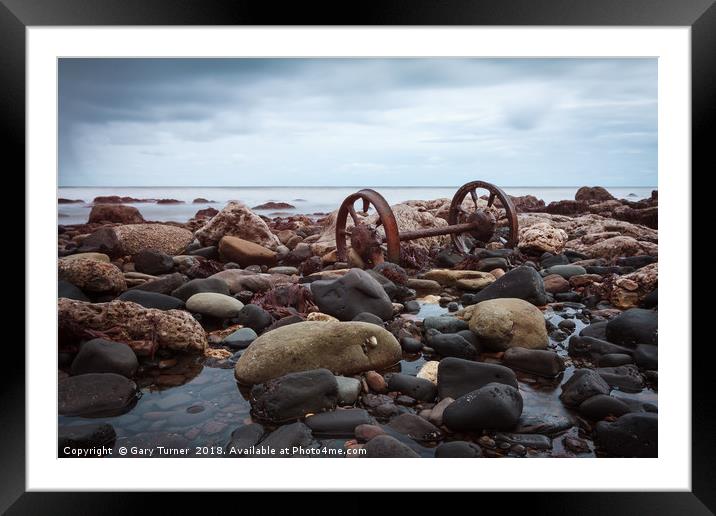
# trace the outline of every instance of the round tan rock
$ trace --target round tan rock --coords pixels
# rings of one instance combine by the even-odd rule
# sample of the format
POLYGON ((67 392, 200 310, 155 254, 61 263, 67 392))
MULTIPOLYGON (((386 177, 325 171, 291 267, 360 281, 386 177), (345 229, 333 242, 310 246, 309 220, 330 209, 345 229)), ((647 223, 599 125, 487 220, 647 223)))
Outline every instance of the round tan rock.
POLYGON ((568 234, 563 230, 555 227, 548 223, 542 222, 519 230, 519 239, 518 248, 525 250, 529 250, 535 252, 549 252, 555 254, 560 254, 564 249, 565 245, 568 240, 568 234))
POLYGON ((110 261, 109 256, 103 253, 93 252, 86 252, 84 253, 79 253, 67 256, 60 258, 61 261, 83 260, 85 259, 92 260, 109 263, 110 261))
POLYGON ((365 371, 385 368, 399 362, 402 354, 400 345, 391 333, 375 324, 360 322, 329 322, 307 321, 281 327, 263 334, 248 347, 235 366, 235 378, 242 384, 255 384, 293 372, 325 368, 339 375, 352 375, 365 371))
POLYGON ((223 236, 219 243, 219 252, 223 261, 227 262, 231 261, 239 264, 240 266, 245 267, 252 265, 263 265, 272 266, 277 263, 277 255, 274 251, 255 243, 237 237, 229 236, 223 236))
POLYGON ((494 351, 503 351, 511 347, 522 347, 532 349, 546 349, 548 340, 544 317, 541 311, 529 302, 515 298, 499 298, 491 300, 484 301, 474 305, 469 322, 469 327, 486 347, 494 351))

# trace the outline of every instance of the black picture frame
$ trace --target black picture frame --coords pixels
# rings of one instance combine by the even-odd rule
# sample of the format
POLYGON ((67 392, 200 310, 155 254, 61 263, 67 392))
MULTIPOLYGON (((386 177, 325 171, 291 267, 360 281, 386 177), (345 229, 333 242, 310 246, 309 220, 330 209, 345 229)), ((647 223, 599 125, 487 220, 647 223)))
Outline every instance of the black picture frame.
MULTIPOLYGON (((6 181, 25 166, 25 29, 29 26, 148 25, 430 25, 679 26, 691 26, 692 120, 692 179, 698 170, 705 175, 707 163, 713 169, 712 151, 716 103, 716 0, 464 0, 390 0, 352 4, 315 2, 283 3, 218 0, 0 0, 0 123, 5 151, 6 181)), ((679 514, 713 514, 716 507, 716 428, 714 424, 713 379, 707 354, 711 344, 708 340, 692 347, 692 492, 683 492, 479 494, 501 504, 509 495, 509 509, 518 510, 523 506, 533 514, 679 514)), ((13 514, 43 513, 68 514, 130 513, 147 507, 146 495, 123 493, 25 493, 25 349, 8 340, 3 347, 4 370, 0 412, 1 450, 0 510, 13 514)), ((691 344, 691 321, 680 321, 684 329, 684 342, 663 344, 685 348, 691 344)), ((164 511, 172 510, 172 504, 186 504, 186 497, 173 492, 171 499, 162 501, 164 511)), ((30 313, 25 314, 26 324, 32 322, 30 313)), ((690 248, 683 255, 691 258, 690 248)))

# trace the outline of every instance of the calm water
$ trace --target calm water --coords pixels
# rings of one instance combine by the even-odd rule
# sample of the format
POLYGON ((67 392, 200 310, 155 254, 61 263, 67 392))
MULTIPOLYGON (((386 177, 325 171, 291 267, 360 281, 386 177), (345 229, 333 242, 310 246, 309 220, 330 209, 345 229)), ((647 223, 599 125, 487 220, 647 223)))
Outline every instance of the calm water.
MULTIPOLYGON (((169 187, 60 187, 57 198, 78 199, 84 202, 76 204, 62 204, 58 206, 58 223, 63 224, 73 224, 86 222, 91 208, 89 204, 95 197, 112 195, 156 199, 178 199, 184 204, 170 205, 150 203, 139 203, 135 204, 146 220, 185 222, 199 210, 209 206, 220 209, 230 200, 239 200, 251 207, 271 201, 286 202, 293 205, 295 209, 281 210, 282 213, 299 213, 303 214, 326 213, 336 210, 345 197, 363 187, 169 187), (191 204, 195 198, 203 198, 215 202, 191 204)), ((458 186, 443 187, 376 187, 391 205, 408 200, 426 200, 440 198, 452 198, 458 186)), ((505 187, 505 191, 512 196, 533 195, 547 202, 573 198, 578 187, 505 187)), ((619 187, 608 189, 615 197, 636 200, 649 197, 654 187, 619 187)), ((261 212, 268 215, 273 214, 275 209, 261 212)))
MULTIPOLYGON (((136 405, 128 412, 120 416, 92 419, 59 416, 60 425, 76 425, 91 422, 106 422, 113 425, 117 434, 116 447, 141 443, 170 446, 175 445, 224 447, 230 438, 231 432, 240 426, 252 423, 247 389, 238 387, 234 379, 232 363, 224 363, 222 367, 211 366, 198 356, 180 356, 175 366, 161 370, 148 365, 138 379, 142 394, 136 405)), ((567 341, 560 343, 550 339, 550 347, 566 358, 568 366, 562 376, 552 380, 518 372, 519 388, 524 400, 523 421, 533 418, 542 422, 547 414, 553 418, 564 416, 574 418, 575 412, 565 407, 559 399, 560 385, 573 374, 575 369, 567 355, 567 341)), ((428 358, 421 356, 407 356, 391 370, 415 376, 428 358)), ((565 317, 574 318, 577 334, 586 324, 576 317, 577 310, 568 307, 558 312, 548 309, 546 316, 556 325, 565 317)), ((435 448, 422 446, 414 441, 385 427, 391 434, 425 457, 432 457, 435 448)), ((611 394, 657 404, 657 393, 646 388, 639 393, 624 393, 614 390, 611 394)), ((428 316, 446 314, 447 310, 434 303, 424 303, 419 314, 408 317, 420 320, 428 316)), ((535 453, 550 456, 565 456, 561 436, 553 439, 553 450, 535 453)), ((328 444, 341 447, 345 440, 333 440, 328 444)), ((591 449, 580 457, 593 457, 595 452, 591 449)), ((577 430, 574 426, 567 435, 577 436, 577 430)))

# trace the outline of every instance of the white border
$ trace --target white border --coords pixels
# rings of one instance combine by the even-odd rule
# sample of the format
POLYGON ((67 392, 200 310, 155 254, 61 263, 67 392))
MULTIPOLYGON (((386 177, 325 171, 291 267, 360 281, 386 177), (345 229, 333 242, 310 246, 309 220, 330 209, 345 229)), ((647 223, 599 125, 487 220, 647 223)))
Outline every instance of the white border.
POLYGON ((28 67, 27 154, 27 255, 29 260, 27 310, 27 490, 152 490, 322 489, 633 490, 690 490, 691 417, 690 368, 690 139, 690 28, 667 28, 271 28, 46 28, 30 27, 27 34, 28 67), (659 58, 659 178, 661 223, 660 274, 661 311, 660 324, 661 355, 659 404, 660 412, 659 459, 416 460, 406 465, 402 459, 344 460, 291 459, 196 460, 192 459, 56 459, 56 373, 50 336, 56 333, 56 302, 53 291, 56 280, 56 176, 57 130, 56 61, 58 57, 83 56, 454 56, 569 57, 654 56, 659 58))

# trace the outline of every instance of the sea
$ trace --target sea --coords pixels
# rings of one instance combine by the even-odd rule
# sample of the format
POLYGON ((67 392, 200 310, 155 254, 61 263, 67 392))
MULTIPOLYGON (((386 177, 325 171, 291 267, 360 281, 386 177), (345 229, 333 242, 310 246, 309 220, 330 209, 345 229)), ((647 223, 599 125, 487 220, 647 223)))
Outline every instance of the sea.
MULTIPOLYGON (((268 216, 291 214, 324 214, 335 210, 348 195, 368 186, 354 187, 307 187, 59 187, 57 197, 83 201, 76 204, 58 204, 58 223, 67 225, 87 222, 93 199, 99 196, 115 196, 143 199, 175 199, 183 202, 178 204, 128 203, 138 208, 145 220, 186 222, 200 209, 211 207, 221 210, 230 200, 238 200, 252 207, 272 201, 290 203, 294 209, 266 210, 258 212, 268 216), (196 198, 204 198, 211 202, 193 203, 196 198)), ((440 198, 452 198, 459 186, 408 187, 374 187, 391 205, 409 200, 428 200, 440 198)), ((513 196, 533 195, 546 203, 573 198, 579 187, 522 187, 503 187, 506 193, 513 196)), ((633 200, 648 198, 656 187, 606 187, 615 198, 633 200)))

